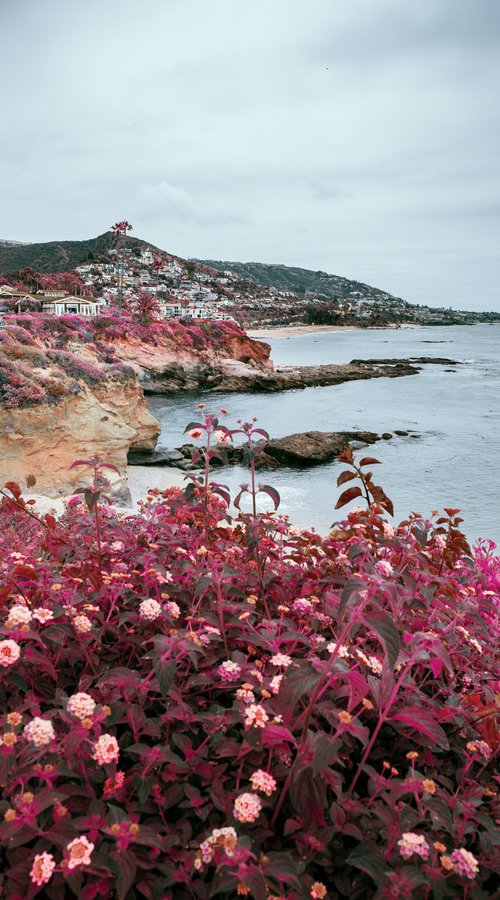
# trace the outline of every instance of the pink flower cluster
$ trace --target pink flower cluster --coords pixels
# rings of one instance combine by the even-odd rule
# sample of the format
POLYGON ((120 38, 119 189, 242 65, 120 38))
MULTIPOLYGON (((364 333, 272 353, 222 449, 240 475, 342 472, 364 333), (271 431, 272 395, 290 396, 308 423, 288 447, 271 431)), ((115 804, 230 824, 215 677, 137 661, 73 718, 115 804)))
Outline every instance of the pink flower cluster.
POLYGON ((241 668, 238 664, 234 662, 229 660, 224 662, 218 667, 217 671, 219 675, 223 681, 230 682, 237 681, 239 677, 241 672, 241 668))
POLYGON ((245 728, 253 727, 264 728, 269 720, 269 717, 263 707, 257 704, 250 704, 245 710, 245 728))
POLYGON ((24 735, 38 747, 47 746, 55 737, 55 732, 51 721, 40 717, 34 717, 25 727, 23 731, 24 735))
POLYGON ((153 621, 161 615, 162 609, 161 605, 155 600, 150 598, 141 602, 139 608, 139 612, 140 618, 151 621, 153 621))
POLYGON ((423 860, 427 860, 429 853, 429 845, 423 836, 410 832, 403 833, 402 837, 398 842, 401 856, 405 859, 409 859, 413 854, 420 856, 423 860))
POLYGON ((242 823, 253 823, 258 817, 262 808, 262 802, 258 796, 258 795, 251 793, 244 793, 237 797, 234 803, 233 812, 235 818, 242 823))
POLYGON ((261 769, 259 769, 252 774, 250 780, 253 791, 260 791, 268 796, 270 796, 277 788, 276 782, 273 776, 261 769))
POLYGON ((80 719, 84 719, 92 716, 96 708, 96 704, 92 697, 88 694, 83 692, 79 692, 71 696, 68 700, 67 707, 68 711, 80 719))
POLYGON ((92 757, 100 766, 119 760, 119 746, 116 738, 113 736, 105 734, 100 736, 94 746, 94 751, 92 757))
POLYGON ((43 853, 35 855, 32 867, 30 873, 31 880, 39 887, 47 883, 50 879, 56 866, 54 858, 49 852, 43 852, 43 853))
POLYGON ((479 867, 476 859, 473 854, 465 849, 455 849, 451 855, 451 861, 455 871, 461 876, 473 880, 479 872, 479 867))
POLYGON ((21 650, 19 645, 14 641, 10 639, 0 641, 0 666, 6 667, 12 665, 19 659, 21 650))
POLYGON ((32 614, 28 607, 21 605, 14 605, 9 611, 8 618, 6 623, 8 627, 14 627, 28 624, 32 618, 32 614))

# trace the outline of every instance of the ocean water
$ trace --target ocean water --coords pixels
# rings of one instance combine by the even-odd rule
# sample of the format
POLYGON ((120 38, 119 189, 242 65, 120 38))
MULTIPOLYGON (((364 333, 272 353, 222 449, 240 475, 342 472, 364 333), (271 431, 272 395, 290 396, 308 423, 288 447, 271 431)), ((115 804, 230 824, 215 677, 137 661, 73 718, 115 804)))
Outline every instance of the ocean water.
MULTIPOLYGON (((230 428, 237 419, 247 421, 254 417, 274 437, 310 430, 372 430, 378 432, 413 429, 419 437, 397 437, 373 445, 369 452, 384 464, 376 468, 377 478, 393 501, 397 522, 413 511, 426 515, 445 506, 460 507, 464 517, 463 527, 469 539, 488 538, 500 545, 500 325, 480 325, 360 331, 322 332, 271 339, 272 357, 276 364, 319 364, 347 362, 354 358, 429 356, 447 357, 459 361, 458 366, 426 365, 418 375, 394 379, 385 378, 271 394, 225 394, 212 392, 148 397, 149 406, 162 425, 159 447, 174 447, 185 441, 182 432, 187 423, 197 417, 196 403, 205 402, 207 410, 217 412, 223 406, 230 412, 223 422, 230 428)), ((290 515, 295 525, 326 531, 341 515, 333 510, 339 494, 335 481, 342 467, 335 462, 323 466, 300 470, 286 469, 259 474, 259 480, 273 485, 281 493, 281 511, 290 515)), ((248 470, 235 467, 217 471, 217 480, 228 484, 234 492, 242 482, 248 481, 248 470)))

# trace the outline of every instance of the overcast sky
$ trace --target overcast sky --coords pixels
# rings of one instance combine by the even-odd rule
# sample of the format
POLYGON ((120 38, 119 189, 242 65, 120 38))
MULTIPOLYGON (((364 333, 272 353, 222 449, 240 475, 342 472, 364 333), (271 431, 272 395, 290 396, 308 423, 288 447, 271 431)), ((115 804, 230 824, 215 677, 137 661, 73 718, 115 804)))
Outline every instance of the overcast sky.
POLYGON ((324 270, 368 282, 413 302, 476 309, 500 309, 500 170, 498 102, 500 83, 500 0, 0 0, 2 114, 0 128, 0 238, 33 241, 89 238, 105 231, 117 220, 127 218, 134 226, 133 234, 181 256, 283 263, 324 270))

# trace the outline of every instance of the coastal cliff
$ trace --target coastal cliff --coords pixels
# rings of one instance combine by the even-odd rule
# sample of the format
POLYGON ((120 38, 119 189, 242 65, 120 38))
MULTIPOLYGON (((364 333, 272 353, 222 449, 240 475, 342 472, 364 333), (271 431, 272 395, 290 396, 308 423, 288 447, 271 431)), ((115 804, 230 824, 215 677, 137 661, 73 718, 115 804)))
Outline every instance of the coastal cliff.
MULTIPOLYGON (((79 393, 65 398, 55 405, 41 403, 21 408, 0 408, 0 484, 14 480, 22 486, 51 497, 66 495, 88 483, 88 474, 81 468, 70 469, 71 464, 77 459, 99 456, 125 474, 128 451, 154 450, 160 429, 159 423, 149 412, 141 388, 135 383, 110 382, 106 387, 91 388, 83 384, 79 393)), ((127 499, 125 479, 110 471, 109 475, 115 499, 127 499)))
MULTIPOLYGON (((200 327, 176 322, 145 327, 125 318, 102 317, 91 321, 72 316, 57 317, 40 314, 5 315, 0 332, 0 482, 13 481, 48 496, 61 496, 86 483, 82 470, 69 468, 76 459, 99 456, 125 473, 129 451, 154 450, 161 426, 147 408, 144 391, 167 392, 213 386, 223 383, 232 364, 255 373, 272 371, 268 345, 250 339, 238 327, 224 323, 201 323, 200 327)), ((125 478, 111 475, 113 495, 127 499, 125 478)))

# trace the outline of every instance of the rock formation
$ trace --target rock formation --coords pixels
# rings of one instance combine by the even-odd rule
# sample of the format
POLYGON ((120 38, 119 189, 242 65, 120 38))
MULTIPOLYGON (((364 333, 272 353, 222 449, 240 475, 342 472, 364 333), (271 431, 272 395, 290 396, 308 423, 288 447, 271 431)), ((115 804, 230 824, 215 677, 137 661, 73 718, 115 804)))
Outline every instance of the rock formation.
POLYGON ((117 467, 123 475, 119 478, 110 471, 109 475, 113 486, 113 496, 123 500, 127 499, 125 476, 128 450, 153 450, 160 430, 159 422, 149 412, 141 389, 135 382, 121 383, 112 382, 104 386, 92 389, 84 384, 78 395, 65 398, 55 405, 39 404, 21 408, 0 408, 0 484, 16 480, 22 487, 50 497, 66 495, 78 487, 89 484, 88 470, 69 468, 75 460, 98 456, 117 467))

